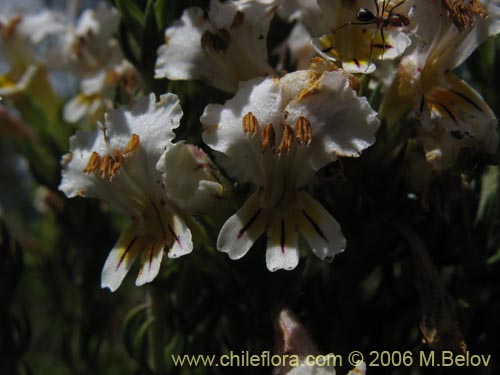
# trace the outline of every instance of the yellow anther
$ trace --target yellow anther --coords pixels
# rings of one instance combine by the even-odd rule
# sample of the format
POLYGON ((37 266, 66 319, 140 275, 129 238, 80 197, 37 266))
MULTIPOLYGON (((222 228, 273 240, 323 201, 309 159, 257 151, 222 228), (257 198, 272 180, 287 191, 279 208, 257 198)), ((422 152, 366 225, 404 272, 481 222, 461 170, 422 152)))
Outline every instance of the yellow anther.
POLYGON ((120 168, 124 162, 125 161, 125 157, 123 155, 120 151, 115 151, 114 155, 115 155, 114 161, 112 166, 111 167, 109 172, 109 176, 110 178, 114 177, 116 173, 120 168))
POLYGON ((305 143, 307 147, 311 142, 312 140, 312 130, 311 125, 308 119, 302 116, 300 116, 297 121, 295 129, 297 142, 301 145, 305 143))
POLYGON ((230 42, 231 38, 229 32, 225 29, 219 29, 215 34, 207 30, 202 34, 201 41, 200 40, 202 49, 211 48, 216 51, 221 52, 219 51, 225 52, 230 42))
POLYGON ((201 41, 200 40, 202 49, 209 48, 213 48, 215 43, 214 40, 214 34, 212 33, 208 30, 207 30, 202 34, 201 41))
POLYGON ((475 14, 483 18, 487 18, 488 17, 488 13, 484 6, 483 6, 479 0, 471 0, 470 7, 471 11, 475 14))
POLYGON ((243 23, 245 19, 245 15, 243 12, 239 11, 237 11, 234 17, 230 27, 231 29, 239 26, 243 23))
POLYGON ((102 161, 100 165, 100 169, 99 171, 102 179, 103 178, 107 176, 110 176, 114 165, 114 161, 112 157, 108 155, 107 155, 102 158, 102 161))
POLYGON ((291 148, 293 144, 293 142, 294 134, 292 129, 289 125, 285 124, 282 124, 283 130, 282 138, 279 146, 277 152, 280 157, 282 153, 286 151, 288 152, 291 148))
POLYGON ((105 79, 107 85, 110 86, 114 86, 115 84, 118 80, 118 73, 114 70, 112 69, 107 71, 105 79))
POLYGON ((486 10, 482 4, 477 0, 463 1, 465 0, 442 0, 444 7, 450 12, 453 22, 457 28, 461 31, 474 27, 475 23, 475 16, 485 18, 489 15, 486 10))
POLYGON ((242 125, 244 133, 248 135, 249 133, 253 138, 258 131, 259 126, 256 118, 253 114, 252 112, 248 112, 243 118, 242 121, 242 125))
POLYGON ((268 124, 263 127, 262 138, 262 145, 265 153, 270 147, 273 153, 275 150, 275 132, 273 127, 271 123, 268 124))
POLYGON ((22 20, 22 17, 19 15, 17 15, 7 23, 7 25, 1 30, 1 34, 4 39, 7 39, 12 37, 16 28, 22 20))
POLYGON ((100 155, 96 152, 94 151, 91 155, 88 162, 86 166, 83 170, 84 173, 91 173, 99 169, 101 160, 100 155))
POLYGON ((139 142, 139 137, 138 135, 134 133, 131 137, 128 143, 123 152, 125 154, 127 154, 135 150, 139 145, 140 141, 139 142))

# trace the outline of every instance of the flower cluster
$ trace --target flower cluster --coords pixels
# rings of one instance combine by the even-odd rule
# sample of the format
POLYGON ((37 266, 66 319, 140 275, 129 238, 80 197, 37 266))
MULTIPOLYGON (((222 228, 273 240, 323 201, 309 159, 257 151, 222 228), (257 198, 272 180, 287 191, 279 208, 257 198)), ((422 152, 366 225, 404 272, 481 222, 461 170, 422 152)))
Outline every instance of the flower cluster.
MULTIPOLYGON (((410 354, 422 346, 418 333, 430 350, 464 351, 479 337, 485 348, 496 340, 493 317, 482 324, 459 324, 458 318, 492 317, 499 289, 493 283, 500 260, 500 172, 497 86, 500 74, 495 64, 500 52, 500 0, 135 0, 45 2, 36 11, 0 11, 0 271, 2 301, 0 335, 7 337, 6 355, 19 365, 6 368, 5 373, 22 373, 31 369, 21 358, 31 332, 48 332, 60 324, 69 324, 50 344, 59 348, 65 341, 63 364, 51 372, 103 372, 96 367, 127 354, 114 347, 116 322, 123 323, 125 349, 136 365, 113 365, 111 372, 183 373, 173 358, 180 353, 213 353, 215 357, 244 347, 250 354, 272 346, 274 329, 274 352, 289 359, 274 365, 273 375, 334 375, 342 370, 335 364, 309 364, 308 359, 331 351, 405 346, 410 354), (55 303, 43 312, 62 311, 43 327, 25 328, 24 300, 33 307, 41 300, 55 303), (22 294, 34 285, 34 298, 12 299, 22 260, 24 256, 29 274, 19 286, 22 294), (377 327, 389 307, 399 318, 377 327), (114 316, 139 300, 124 319, 114 316), (10 237, 21 237, 22 253, 10 237), (92 326, 104 316, 111 317, 99 327, 92 326), (321 332, 317 347, 312 337, 321 332)), ((354 362, 348 375, 366 375, 367 364, 354 362)), ((11 0, 16 10, 26 2, 11 0)), ((217 375, 225 370, 211 366, 217 375)))
POLYGON ((150 282, 159 274, 164 252, 173 259, 193 250, 193 228, 199 227, 198 215, 212 216, 221 222, 215 247, 235 260, 244 256, 262 235, 266 237, 266 261, 268 270, 293 269, 299 264, 301 248, 309 248, 317 257, 329 262, 346 248, 346 240, 334 216, 307 188, 320 169, 342 158, 355 158, 375 143, 381 117, 391 129, 405 116, 419 124, 415 136, 426 159, 436 171, 453 167, 462 148, 495 154, 498 141, 496 117, 479 93, 452 72, 487 38, 500 32, 500 3, 496 0, 487 1, 387 0, 245 0, 229 1, 211 0, 207 11, 197 7, 188 8, 166 28, 151 77, 172 80, 201 80, 233 96, 223 104, 207 103, 199 121, 189 127, 197 128, 206 148, 215 158, 215 164, 201 148, 174 139, 183 114, 177 96, 164 90, 158 102, 153 94, 137 98, 149 89, 137 70, 125 57, 117 39, 119 11, 103 4, 82 13, 76 23, 55 12, 0 19, 0 39, 5 60, 11 68, 1 79, 0 95, 7 96, 26 91, 37 82, 34 78, 40 71, 61 70, 80 76, 80 93, 65 103, 62 113, 66 122, 88 124, 71 138, 69 154, 64 157, 60 189, 69 197, 80 196, 98 198, 131 219, 105 262, 101 286, 116 290, 137 257, 142 258, 137 285, 150 282), (268 52, 268 34, 274 17, 284 22, 295 22, 294 29, 280 47, 268 52), (360 79, 363 75, 383 93, 380 117, 360 91, 360 79), (232 191, 246 185, 253 191, 238 202, 232 191), (34 49, 43 40, 54 40, 60 48, 34 49), (227 203, 232 199, 234 209, 211 210, 219 202, 227 203), (303 69, 290 70, 290 60, 303 69), (219 169, 234 180, 233 187, 219 169), (117 101, 130 107, 113 108, 117 101))

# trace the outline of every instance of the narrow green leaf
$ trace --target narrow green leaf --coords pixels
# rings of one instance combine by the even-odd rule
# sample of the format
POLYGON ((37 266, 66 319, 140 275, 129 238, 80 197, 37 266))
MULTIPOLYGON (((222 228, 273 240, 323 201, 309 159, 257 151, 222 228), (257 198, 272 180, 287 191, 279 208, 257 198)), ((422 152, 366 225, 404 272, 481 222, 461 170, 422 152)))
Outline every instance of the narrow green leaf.
POLYGON ((167 26, 168 22, 168 15, 169 13, 167 7, 167 1, 165 0, 157 0, 154 4, 154 9, 159 32, 160 31, 163 32, 167 26))
POLYGON ((500 176, 498 166, 490 166, 486 168, 485 172, 482 177, 481 182, 481 187, 480 198, 476 218, 476 224, 481 221, 487 221, 493 211, 493 207, 495 207, 495 201, 497 200, 499 185, 499 178, 500 176))
POLYGON ((140 9, 132 2, 127 0, 116 0, 116 5, 125 20, 128 19, 132 20, 142 26, 144 26, 145 19, 144 15, 140 9))

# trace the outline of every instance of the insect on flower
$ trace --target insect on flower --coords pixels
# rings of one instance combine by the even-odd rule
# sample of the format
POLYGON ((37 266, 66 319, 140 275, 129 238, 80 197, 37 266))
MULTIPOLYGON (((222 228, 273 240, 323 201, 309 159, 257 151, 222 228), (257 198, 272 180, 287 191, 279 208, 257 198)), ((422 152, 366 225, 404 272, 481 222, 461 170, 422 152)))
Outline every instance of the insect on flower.
POLYGON ((312 44, 317 53, 326 59, 342 65, 342 69, 350 73, 358 73, 369 74, 377 70, 374 61, 395 59, 402 55, 412 41, 406 34, 411 21, 406 15, 414 0, 382 0, 317 0, 322 11, 329 20, 329 32, 319 37, 313 39, 312 44))
POLYGON ((372 58, 373 48, 383 48, 382 58, 383 56, 387 45, 385 40, 384 29, 388 27, 394 28, 407 27, 410 23, 409 19, 405 15, 398 13, 394 13, 395 9, 399 7, 407 1, 405 0, 401 1, 389 9, 390 0, 382 0, 382 6, 379 5, 377 0, 373 0, 375 5, 376 13, 374 14, 370 9, 363 7, 359 8, 356 13, 356 21, 349 22, 337 28, 337 31, 347 26, 354 25, 367 25, 374 24, 377 29, 372 36, 370 47, 370 63, 372 58), (375 39, 378 33, 380 32, 382 43, 380 44, 375 44, 375 39))

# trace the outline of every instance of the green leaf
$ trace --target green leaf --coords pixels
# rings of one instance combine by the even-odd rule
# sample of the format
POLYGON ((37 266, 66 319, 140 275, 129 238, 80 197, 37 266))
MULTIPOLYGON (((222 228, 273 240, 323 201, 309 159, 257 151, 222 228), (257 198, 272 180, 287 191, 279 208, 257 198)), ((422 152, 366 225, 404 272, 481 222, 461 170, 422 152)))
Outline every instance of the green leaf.
POLYGON ((499 262, 500 260, 500 249, 498 249, 496 253, 491 256, 486 260, 486 264, 490 266, 491 266, 499 262))
POLYGON ((494 211, 495 203, 497 200, 499 185, 499 178, 500 176, 498 166, 488 166, 486 170, 481 179, 481 189, 479 203, 476 218, 476 224, 481 221, 487 221, 491 216, 494 211))
POLYGON ((125 20, 132 20, 144 27, 145 18, 143 13, 132 1, 126 0, 116 0, 116 5, 125 20))
POLYGON ((154 4, 154 9, 156 17, 156 22, 158 26, 158 30, 162 32, 164 31, 168 24, 168 16, 169 12, 167 6, 167 1, 165 0, 157 0, 154 4))

